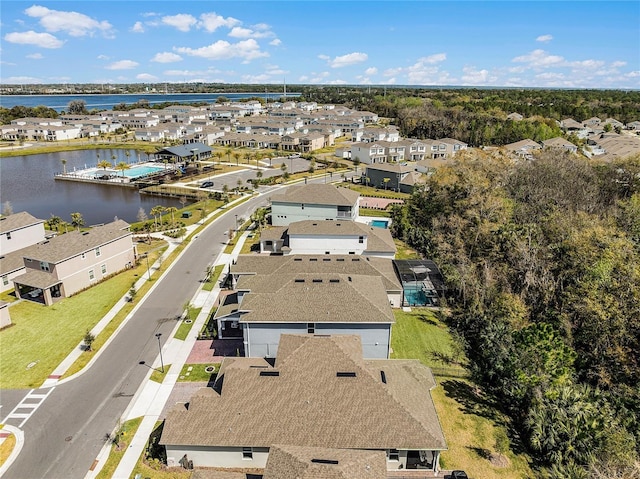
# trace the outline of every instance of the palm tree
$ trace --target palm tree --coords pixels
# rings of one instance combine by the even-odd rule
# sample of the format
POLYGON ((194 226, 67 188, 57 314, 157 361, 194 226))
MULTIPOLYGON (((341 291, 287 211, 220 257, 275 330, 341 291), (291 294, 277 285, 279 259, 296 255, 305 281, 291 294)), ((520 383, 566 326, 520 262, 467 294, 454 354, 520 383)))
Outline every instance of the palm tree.
POLYGON ((117 156, 114 154, 112 154, 111 158, 113 162, 114 168, 116 165, 117 156))
POLYGON ((79 232, 80 228, 80 227, 84 225, 84 220, 81 213, 77 212, 73 212, 75 213, 71 213, 71 217, 72 221, 71 223, 75 228, 76 226, 79 232))
POLYGON ((169 213, 170 213, 171 217, 171 222, 172 226, 175 224, 174 213, 178 211, 179 210, 175 207, 171 206, 172 207, 168 207, 164 210, 169 213))
POLYGON ((127 161, 125 162, 129 163, 130 153, 127 149, 125 152, 126 158, 127 156, 127 161))
POLYGON ((50 219, 46 222, 48 223, 50 229, 55 229, 57 232, 59 227, 62 222, 62 219, 58 216, 51 214, 51 215, 50 219))
POLYGON ((250 158, 251 160, 252 154, 249 152, 245 152, 243 156, 247 163, 248 165, 250 162, 250 158))
POLYGON ((150 214, 154 217, 154 230, 158 230, 158 223, 157 225, 158 216, 161 216, 165 209, 164 207, 160 205, 156 205, 150 210, 150 214))
POLYGON ((219 162, 220 164, 223 153, 220 151, 216 151, 214 155, 218 160, 218 164, 219 162))
POLYGON ((355 166, 355 171, 356 175, 358 171, 358 166, 360 165, 361 161, 359 158, 359 157, 356 156, 353 161, 353 165, 355 166))
POLYGON ((225 154, 227 155, 227 159, 229 163, 230 162, 230 158, 232 153, 232 149, 231 148, 227 148, 225 151, 225 154))
POLYGON ((105 170, 107 168, 112 166, 110 162, 106 160, 101 160, 97 165, 98 168, 102 168, 105 170))
POLYGON ((63 173, 66 174, 66 168, 67 160, 63 158, 62 160, 61 158, 61 162, 63 166, 63 173))
POLYGON ((241 153, 235 152, 233 155, 236 160, 237 167, 238 165, 239 167, 239 159, 241 155, 239 154, 241 153))
POLYGON ((122 171, 122 175, 124 179, 124 171, 128 169, 130 169, 130 165, 127 163, 125 162, 121 162, 116 165, 116 169, 122 171))

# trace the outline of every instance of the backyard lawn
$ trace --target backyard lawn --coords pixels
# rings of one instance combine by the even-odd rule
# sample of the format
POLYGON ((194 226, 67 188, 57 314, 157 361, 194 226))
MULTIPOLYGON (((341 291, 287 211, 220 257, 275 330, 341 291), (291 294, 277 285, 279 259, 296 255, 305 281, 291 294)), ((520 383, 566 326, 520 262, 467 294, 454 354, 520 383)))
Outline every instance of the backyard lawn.
POLYGON ((449 449, 442 454, 440 466, 444 469, 463 469, 472 479, 533 478, 526 456, 508 451, 503 458, 496 453, 496 438, 504 431, 503 418, 487 397, 469 380, 464 378, 466 359, 450 334, 446 325, 441 322, 432 311, 425 308, 415 308, 410 312, 395 310, 396 323, 393 327, 392 336, 393 358, 410 358, 417 359, 434 370, 439 385, 431 392, 449 449))
MULTIPOLYGON (((142 275, 146 275, 147 263, 142 263, 136 267, 123 272, 87 290, 68 298, 63 299, 49 307, 26 300, 12 306, 10 310, 13 325, 0 331, 0 388, 32 388, 39 387, 60 362, 82 341, 86 331, 92 329, 117 301, 129 291, 132 283, 142 275)), ((150 261, 154 261, 161 251, 155 250, 150 253, 150 261)))

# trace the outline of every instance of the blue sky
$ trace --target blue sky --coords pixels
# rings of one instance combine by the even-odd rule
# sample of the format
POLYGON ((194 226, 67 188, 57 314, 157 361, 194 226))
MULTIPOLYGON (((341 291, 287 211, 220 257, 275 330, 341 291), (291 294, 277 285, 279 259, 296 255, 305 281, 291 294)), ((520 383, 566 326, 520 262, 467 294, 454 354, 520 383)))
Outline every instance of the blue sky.
POLYGON ((3 1, 1 11, 1 58, 0 83, 105 83, 196 82, 253 83, 360 84, 506 86, 584 88, 640 88, 640 2, 556 1, 469 1, 289 1, 93 1, 3 1))

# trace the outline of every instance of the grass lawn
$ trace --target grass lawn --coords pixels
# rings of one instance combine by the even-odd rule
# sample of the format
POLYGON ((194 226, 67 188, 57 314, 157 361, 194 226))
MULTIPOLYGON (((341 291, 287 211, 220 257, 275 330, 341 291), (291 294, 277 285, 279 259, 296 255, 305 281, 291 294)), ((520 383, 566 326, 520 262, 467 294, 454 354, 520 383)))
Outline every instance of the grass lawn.
POLYGON ((108 459, 98 475, 97 474, 97 479, 108 479, 112 477, 122 458, 142 421, 142 416, 125 422, 118 432, 120 433, 118 439, 114 439, 108 459))
POLYGON ((2 466, 8 458, 16 444, 16 439, 14 435, 10 434, 4 441, 0 446, 0 466, 2 466))
POLYGON ((216 375, 220 367, 220 363, 213 363, 209 364, 184 364, 179 376, 178 382, 208 382, 216 375), (205 370, 210 367, 214 367, 214 371, 213 372, 205 370))
POLYGON ((415 250, 402 241, 398 239, 393 239, 397 249, 397 251, 394 259, 401 260, 422 259, 421 255, 415 250))
MULTIPOLYGON (((181 323, 173 338, 175 338, 183 341, 187 338, 190 331, 193 326, 195 319, 188 319, 189 323, 185 318, 181 323)), ((192 315, 196 318, 199 311, 203 308, 197 308, 199 309, 194 309, 192 315)))
POLYGON ((259 251, 260 231, 254 230, 246 239, 240 252, 240 254, 249 254, 253 252, 259 251))
POLYGON ((407 199, 411 196, 406 193, 391 191, 368 186, 359 184, 354 184, 349 182, 345 182, 343 186, 358 192, 363 196, 373 197, 377 197, 395 199, 407 199))
POLYGON ((208 280, 203 285, 202 289, 206 291, 212 291, 214 288, 222 272, 226 265, 222 264, 214 267, 213 271, 210 276, 208 280))
POLYGON ((150 377, 150 380, 161 384, 166 376, 171 366, 171 364, 165 364, 164 367, 164 372, 162 372, 162 369, 154 369, 150 377))
POLYGON ((359 213, 361 216, 378 217, 389 217, 391 213, 385 210, 373 209, 359 207, 359 213))
MULTIPOLYGON (((495 451, 496 434, 502 428, 504 419, 488 400, 482 395, 470 380, 438 376, 438 386, 431 392, 449 449, 442 454, 441 465, 442 469, 463 469, 473 479, 534 478, 526 457, 507 452, 508 465, 504 467, 494 466, 489 459, 495 451)), ((393 327, 392 336, 393 358, 414 358, 442 373, 464 371, 465 358, 449 333, 448 328, 427 308, 414 308, 411 312, 395 311, 396 323, 393 327)))

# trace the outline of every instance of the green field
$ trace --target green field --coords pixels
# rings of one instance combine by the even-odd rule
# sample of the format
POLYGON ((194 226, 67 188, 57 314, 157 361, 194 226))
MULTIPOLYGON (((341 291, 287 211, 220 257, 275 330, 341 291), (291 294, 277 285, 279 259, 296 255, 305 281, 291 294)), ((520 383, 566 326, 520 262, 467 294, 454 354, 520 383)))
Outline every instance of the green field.
POLYGON ((410 312, 395 310, 396 323, 392 331, 392 358, 407 358, 418 359, 434 371, 439 386, 431 392, 449 449, 441 455, 441 465, 443 469, 464 469, 471 479, 534 478, 526 456, 508 451, 504 458, 498 456, 495 450, 496 437, 504 427, 505 418, 500 415, 491 402, 466 376, 466 358, 449 332, 448 328, 432 311, 425 308, 415 308, 410 312), (507 465, 498 465, 502 460, 507 465))

